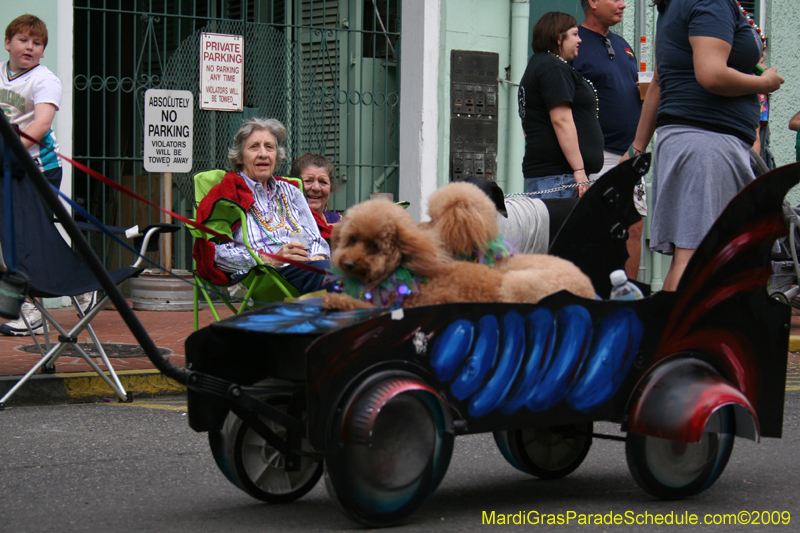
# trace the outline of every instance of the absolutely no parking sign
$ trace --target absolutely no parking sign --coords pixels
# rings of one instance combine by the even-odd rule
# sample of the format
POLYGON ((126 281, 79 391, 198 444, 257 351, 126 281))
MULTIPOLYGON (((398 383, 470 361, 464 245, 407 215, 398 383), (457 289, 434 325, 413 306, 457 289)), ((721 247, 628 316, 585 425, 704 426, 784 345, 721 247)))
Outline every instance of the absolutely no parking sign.
POLYGON ((149 172, 168 172, 179 173, 190 172, 192 168, 193 106, 193 93, 189 91, 150 89, 145 92, 144 119, 144 169, 149 172))

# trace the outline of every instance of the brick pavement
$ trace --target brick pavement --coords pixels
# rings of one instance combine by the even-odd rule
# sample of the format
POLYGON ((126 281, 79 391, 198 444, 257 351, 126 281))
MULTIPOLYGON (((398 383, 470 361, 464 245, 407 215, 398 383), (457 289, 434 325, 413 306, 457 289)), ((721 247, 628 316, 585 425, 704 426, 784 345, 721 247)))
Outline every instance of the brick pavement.
MULTIPOLYGON (((193 316, 191 311, 135 311, 138 318, 157 346, 167 350, 165 357, 174 365, 183 367, 185 363, 184 341, 193 331, 193 316)), ((21 348, 35 344, 30 336, 12 337, 0 335, 0 397, 41 358, 37 353, 25 353, 21 348)), ((95 333, 103 344, 122 344, 139 346, 127 326, 112 305, 100 312, 92 322, 95 333)), ((127 390, 132 376, 146 376, 155 373, 154 366, 144 354, 124 354, 120 357, 114 357, 115 353, 107 349, 110 362, 116 372, 120 375, 127 390)), ((87 372, 93 372, 90 366, 80 357, 73 357, 64 355, 56 363, 56 374, 45 375, 38 373, 33 377, 41 381, 47 378, 64 380, 68 376, 83 376, 87 372)), ((78 317, 71 308, 49 310, 55 319, 67 330, 78 322, 78 317)), ((36 403, 35 388, 40 384, 33 379, 20 388, 9 404, 20 394, 23 403, 36 403), (31 387, 34 391, 24 391, 31 387)), ((213 316, 206 307, 200 311, 200 327, 213 323, 213 316)), ((91 342, 91 336, 85 331, 79 335, 79 343, 91 342)), ((222 316, 230 316, 230 311, 220 305, 218 310, 222 316)), ((145 392, 157 393, 160 385, 156 385, 154 390, 151 385, 145 392)), ((50 339, 55 342, 57 335, 50 329, 50 339)), ((99 358, 95 361, 105 370, 99 358)), ((39 335, 40 342, 44 343, 44 337, 39 335)))

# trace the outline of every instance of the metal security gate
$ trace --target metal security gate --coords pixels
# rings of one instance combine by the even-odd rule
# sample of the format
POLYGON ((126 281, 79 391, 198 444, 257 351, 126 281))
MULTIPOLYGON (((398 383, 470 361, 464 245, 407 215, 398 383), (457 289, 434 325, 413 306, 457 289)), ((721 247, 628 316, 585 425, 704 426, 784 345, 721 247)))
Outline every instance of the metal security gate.
MULTIPOLYGON (((161 176, 143 170, 143 93, 150 88, 189 90, 195 94, 193 171, 173 176, 172 210, 187 216, 194 216, 192 175, 203 170, 227 167, 227 150, 242 119, 254 116, 279 118, 289 129, 287 162, 277 172, 287 174, 292 159, 307 152, 323 153, 333 161, 338 175, 330 207, 339 210, 368 198, 371 192, 398 192, 397 158, 399 22, 399 0, 198 0, 75 0, 74 7, 73 151, 75 159, 161 205, 161 176), (244 112, 207 111, 199 109, 199 40, 202 32, 244 35, 244 112)), ((159 221, 158 210, 111 190, 78 170, 73 173, 73 197, 106 224, 125 226, 159 221)), ((131 254, 99 237, 91 242, 110 268, 129 263, 131 254)), ((191 267, 191 240, 185 231, 177 233, 173 246, 173 267, 191 267)))

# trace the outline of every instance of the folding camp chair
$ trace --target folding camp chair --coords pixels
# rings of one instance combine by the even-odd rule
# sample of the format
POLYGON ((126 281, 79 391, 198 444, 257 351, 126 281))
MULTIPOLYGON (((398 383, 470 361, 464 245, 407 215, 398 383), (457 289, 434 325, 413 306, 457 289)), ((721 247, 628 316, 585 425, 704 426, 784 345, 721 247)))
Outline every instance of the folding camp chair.
MULTIPOLYGON (((98 303, 84 312, 79 305, 75 297, 81 294, 100 290, 101 286, 79 257, 63 239, 29 179, 20 171, 15 171, 10 179, 13 202, 13 236, 6 238, 6 209, 0 219, 0 236, 4 253, 8 254, 11 246, 16 253, 17 272, 30 280, 30 289, 28 293, 31 302, 42 314, 45 337, 45 347, 40 342, 35 335, 31 335, 41 354, 39 361, 0 400, 0 408, 40 368, 54 370, 54 364, 70 345, 110 387, 120 400, 126 401, 128 397, 90 323, 109 300, 108 296, 103 297, 98 303), (63 297, 70 297, 79 317, 79 322, 68 331, 60 325, 36 298, 63 297), (88 332, 96 346, 98 357, 107 370, 108 376, 78 343, 78 335, 85 330, 88 332), (47 327, 52 327, 59 333, 58 342, 50 346, 47 327)), ((141 255, 134 265, 117 269, 109 274, 117 285, 128 279, 138 275, 144 269, 140 265, 144 259, 141 255)), ((146 250, 157 233, 176 230, 178 226, 167 224, 159 224, 148 228, 144 233, 141 243, 141 250, 146 250)), ((0 206, 5 205, 5 176, 0 172, 0 206)))
MULTIPOLYGON (((248 309, 249 302, 266 303, 300 295, 297 289, 282 277, 272 266, 264 264, 260 257, 250 246, 247 233, 246 212, 240 205, 230 199, 222 198, 216 201, 209 217, 197 221, 218 233, 232 238, 233 229, 241 225, 244 242, 257 265, 243 276, 231 277, 225 285, 216 284, 200 275, 196 268, 192 271, 195 285, 193 303, 195 331, 199 328, 199 297, 201 292, 216 321, 222 320, 212 301, 212 294, 217 296, 231 311, 238 314, 248 309), (248 288, 237 309, 232 299, 221 292, 221 287, 230 287, 238 283, 248 288)), ((194 175, 195 200, 197 207, 215 185, 219 184, 225 176, 225 170, 210 170, 194 175)), ((217 236, 190 226, 188 228, 195 239, 201 239, 216 243, 222 242, 217 236)), ((292 181, 303 191, 302 181, 298 178, 283 178, 292 181)))

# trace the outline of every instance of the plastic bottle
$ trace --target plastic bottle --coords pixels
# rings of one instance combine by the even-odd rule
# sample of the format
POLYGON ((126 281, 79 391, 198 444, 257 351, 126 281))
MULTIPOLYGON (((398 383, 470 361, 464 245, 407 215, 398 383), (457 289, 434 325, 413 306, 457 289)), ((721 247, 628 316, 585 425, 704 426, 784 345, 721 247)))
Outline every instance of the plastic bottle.
POLYGON ((613 300, 634 300, 643 299, 644 295, 638 287, 628 279, 624 270, 615 270, 610 275, 610 279, 613 286, 611 291, 610 298, 613 300))

